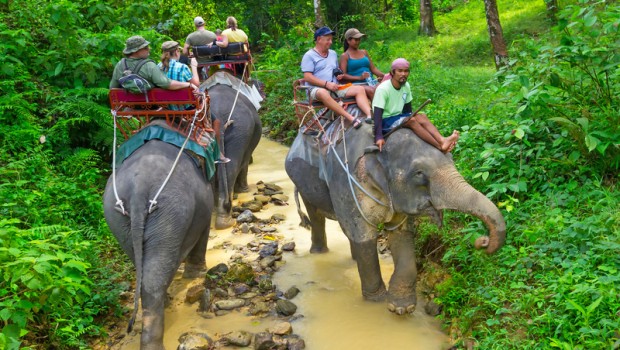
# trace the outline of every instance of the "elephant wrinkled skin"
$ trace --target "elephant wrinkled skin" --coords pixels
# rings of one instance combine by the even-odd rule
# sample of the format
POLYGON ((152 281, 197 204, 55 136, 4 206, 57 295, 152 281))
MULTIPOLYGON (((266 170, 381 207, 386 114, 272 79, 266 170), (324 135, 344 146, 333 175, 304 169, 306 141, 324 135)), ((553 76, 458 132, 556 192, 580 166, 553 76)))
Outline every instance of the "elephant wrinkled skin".
POLYGON ((345 134, 345 141, 337 143, 334 149, 324 152, 319 151, 312 136, 298 134, 286 158, 285 168, 301 196, 309 217, 301 221, 310 221, 312 240, 311 253, 327 252, 325 218, 337 220, 350 242, 352 255, 357 263, 364 297, 369 300, 383 300, 387 298, 389 310, 401 315, 415 310, 416 300, 415 286, 417 275, 413 242, 415 227, 407 227, 414 217, 422 215, 430 216, 441 225, 442 209, 450 209, 474 215, 483 220, 489 230, 489 236, 477 239, 476 248, 485 247, 488 253, 493 253, 503 245, 505 238, 505 222, 499 210, 488 198, 470 186, 456 170, 450 154, 444 154, 420 139, 408 129, 400 129, 389 137, 382 152, 364 154, 364 148, 373 144, 371 125, 365 125, 357 131, 350 127, 345 134), (378 224, 385 225, 395 268, 387 291, 381 275, 377 250, 378 224), (348 161, 351 179, 347 175, 345 168, 348 161), (345 155, 344 144, 348 148, 345 155), (354 182, 359 183, 364 192, 354 182))
POLYGON ((112 176, 108 180, 103 198, 105 218, 112 232, 126 254, 130 257, 136 268, 136 292, 134 302, 134 313, 129 325, 131 330, 137 312, 139 299, 142 300, 143 327, 141 337, 141 349, 163 349, 164 317, 164 304, 167 297, 166 292, 179 266, 184 259, 186 263, 184 277, 198 277, 199 273, 206 270, 205 256, 209 234, 211 213, 213 209, 213 194, 211 186, 196 162, 185 153, 182 154, 168 182, 157 199, 156 209, 148 214, 150 203, 163 184, 179 152, 179 147, 157 140, 151 140, 138 149, 116 170, 116 190, 128 214, 124 215, 117 209, 112 176))

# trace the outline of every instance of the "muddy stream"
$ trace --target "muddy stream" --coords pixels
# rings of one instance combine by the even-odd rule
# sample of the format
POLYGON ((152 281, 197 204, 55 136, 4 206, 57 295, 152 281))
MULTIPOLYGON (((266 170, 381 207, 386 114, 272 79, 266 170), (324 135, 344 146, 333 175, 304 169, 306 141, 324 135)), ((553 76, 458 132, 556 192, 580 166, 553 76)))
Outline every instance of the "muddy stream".
MULTIPOLYGON (((259 181, 277 184, 289 198, 288 205, 267 204, 260 212, 253 213, 260 218, 268 218, 275 214, 282 214, 287 218, 276 226, 275 235, 282 238, 280 244, 293 241, 296 246, 293 252, 283 252, 282 259, 285 263, 273 276, 273 281, 278 291, 285 291, 295 285, 301 292, 291 300, 297 307, 294 319, 290 321, 294 333, 300 336, 309 350, 372 350, 376 349, 395 350, 440 350, 449 348, 448 338, 440 329, 439 321, 425 314, 422 303, 424 298, 418 297, 419 304, 414 314, 409 316, 396 316, 388 311, 385 303, 372 303, 363 300, 356 265, 350 256, 349 244, 336 222, 328 220, 327 225, 329 254, 310 254, 310 232, 300 226, 293 196, 293 186, 284 169, 284 160, 289 148, 263 137, 254 153, 254 163, 250 165, 248 181, 251 191, 239 195, 238 201, 250 201, 259 181)), ((179 271, 168 291, 172 300, 165 312, 165 346, 167 350, 177 349, 180 335, 189 331, 204 332, 214 339, 234 331, 261 332, 288 318, 273 316, 263 317, 251 316, 241 308, 221 316, 206 318, 197 312, 198 303, 190 304, 185 302, 187 288, 201 283, 201 279, 190 280, 182 279, 179 271)), ((231 229, 217 230, 212 228, 206 257, 208 269, 220 263, 229 263, 229 259, 236 251, 230 247, 236 245, 245 245, 254 239, 254 233, 235 232, 231 229)), ((117 336, 109 348, 127 350, 139 349, 141 322, 141 317, 139 312, 135 330, 130 334, 117 336)), ((381 262, 384 281, 388 282, 393 269, 392 258, 388 255, 382 255, 381 262)), ((225 346, 217 349, 240 349, 239 347, 225 346)), ((253 344, 244 349, 254 348, 253 344)))

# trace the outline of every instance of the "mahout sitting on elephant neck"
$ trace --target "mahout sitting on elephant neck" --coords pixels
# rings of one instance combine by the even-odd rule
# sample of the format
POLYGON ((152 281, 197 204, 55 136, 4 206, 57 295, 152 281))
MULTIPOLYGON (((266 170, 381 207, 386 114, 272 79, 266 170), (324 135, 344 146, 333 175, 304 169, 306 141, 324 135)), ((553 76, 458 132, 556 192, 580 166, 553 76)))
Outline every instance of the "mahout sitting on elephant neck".
POLYGON ((421 139, 407 128, 394 131, 382 152, 363 153, 366 148, 374 143, 371 127, 366 124, 353 137, 329 146, 321 146, 310 136, 299 133, 290 149, 285 162, 285 168, 302 199, 307 212, 304 222, 310 222, 312 239, 311 253, 328 252, 325 228, 325 218, 337 220, 350 242, 352 256, 356 260, 361 281, 362 295, 369 300, 382 300, 387 298, 389 310, 399 314, 410 313, 415 309, 416 301, 415 286, 417 275, 413 241, 416 229, 414 219, 420 216, 430 216, 436 223, 441 224, 442 210, 450 209, 474 215, 481 219, 489 229, 489 236, 476 242, 476 248, 486 248, 486 253, 494 253, 504 244, 506 227, 502 214, 487 197, 470 186, 457 171, 450 154, 445 154, 421 139), (394 228, 388 236, 395 268, 387 290, 382 279, 377 251, 378 222, 394 228), (354 180, 360 184, 353 187, 354 180))

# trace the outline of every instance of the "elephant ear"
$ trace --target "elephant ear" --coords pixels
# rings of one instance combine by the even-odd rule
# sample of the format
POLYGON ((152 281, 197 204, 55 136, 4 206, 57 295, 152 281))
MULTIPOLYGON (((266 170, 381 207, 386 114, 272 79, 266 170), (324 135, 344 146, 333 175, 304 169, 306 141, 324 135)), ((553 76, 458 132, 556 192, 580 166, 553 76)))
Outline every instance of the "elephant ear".
POLYGON ((381 194, 379 199, 390 208, 389 218, 394 214, 392 202, 392 197, 389 186, 388 175, 385 168, 378 158, 376 152, 371 154, 367 154, 361 158, 358 164, 358 178, 367 179, 365 182, 375 188, 373 192, 381 194))

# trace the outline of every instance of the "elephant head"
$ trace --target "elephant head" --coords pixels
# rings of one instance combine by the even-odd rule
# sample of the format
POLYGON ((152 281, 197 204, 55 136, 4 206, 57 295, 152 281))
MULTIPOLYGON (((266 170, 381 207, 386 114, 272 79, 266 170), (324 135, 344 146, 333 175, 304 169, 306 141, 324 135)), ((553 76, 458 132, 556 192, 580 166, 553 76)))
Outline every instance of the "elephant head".
MULTIPOLYGON (((501 247, 505 240, 506 229, 504 218, 498 209, 489 199, 466 182, 457 170, 450 155, 441 152, 412 134, 410 130, 404 129, 390 135, 382 152, 368 154, 361 158, 356 170, 358 175, 363 174, 374 189, 374 193, 383 193, 382 199, 389 202, 392 208, 388 213, 412 215, 429 215, 441 222, 441 210, 450 209, 474 215, 482 220, 489 230, 489 236, 478 237, 475 244, 476 248, 486 248, 486 253, 493 253, 501 247)), ((388 216, 385 221, 391 221, 388 216)))

